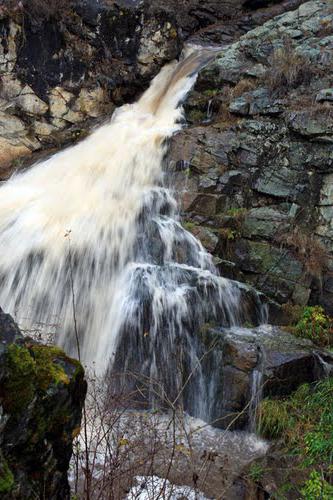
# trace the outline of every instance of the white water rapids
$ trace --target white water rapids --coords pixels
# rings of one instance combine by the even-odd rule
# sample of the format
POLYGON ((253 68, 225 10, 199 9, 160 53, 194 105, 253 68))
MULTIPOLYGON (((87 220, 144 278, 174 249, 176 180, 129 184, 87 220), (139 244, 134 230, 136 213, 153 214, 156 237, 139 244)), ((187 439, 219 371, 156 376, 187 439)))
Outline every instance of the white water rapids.
MULTIPOLYGON (((88 138, 21 173, 18 173, 0 187, 0 242, 1 248, 0 271, 0 306, 13 315, 24 330, 42 326, 46 330, 55 324, 56 342, 77 357, 74 322, 75 311, 82 360, 101 374, 115 363, 120 371, 131 370, 162 381, 166 379, 175 395, 179 387, 175 370, 170 369, 177 351, 186 350, 187 371, 195 370, 199 356, 193 334, 203 323, 214 319, 225 325, 240 324, 242 317, 241 285, 218 276, 209 255, 195 238, 181 226, 178 220, 176 203, 170 191, 164 186, 163 159, 166 152, 166 140, 181 129, 182 109, 179 105, 193 86, 199 69, 211 59, 212 55, 207 49, 194 52, 179 63, 175 62, 164 67, 138 102, 117 109, 109 122, 94 131, 88 138)), ((204 389, 200 383, 196 390, 198 396, 204 389)))

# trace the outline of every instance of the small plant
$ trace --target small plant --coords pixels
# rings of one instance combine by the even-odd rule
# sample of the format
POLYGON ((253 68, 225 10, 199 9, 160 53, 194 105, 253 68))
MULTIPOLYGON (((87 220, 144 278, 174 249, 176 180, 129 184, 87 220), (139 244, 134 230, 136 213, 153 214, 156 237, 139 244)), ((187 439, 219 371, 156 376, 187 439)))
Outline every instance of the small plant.
POLYGON ((242 207, 243 208, 237 207, 231 207, 226 213, 227 216, 230 216, 238 219, 242 219, 245 215, 247 211, 247 209, 242 207))
POLYGON ((310 474, 309 480, 305 483, 303 488, 301 490, 302 497, 306 500, 316 500, 314 499, 323 500, 331 500, 333 497, 333 488, 322 476, 318 471, 313 470, 310 474))
POLYGON ((264 473, 264 469, 262 465, 259 463, 255 463, 251 464, 248 474, 251 480, 257 483, 259 483, 264 473))
POLYGON ((233 99, 239 97, 246 92, 253 90, 258 87, 258 82, 253 79, 245 78, 239 81, 231 91, 231 95, 233 99))
POLYGON ((320 306, 309 306, 304 308, 302 316, 294 328, 294 333, 300 337, 309 339, 319 346, 329 346, 333 345, 333 319, 326 315, 323 308, 320 306))
POLYGON ((265 438, 272 439, 280 438, 283 434, 290 426, 293 422, 288 409, 288 402, 277 400, 264 399, 260 405, 258 415, 258 424, 257 428, 259 433, 265 438))
POLYGON ((297 487, 301 489, 301 499, 308 500, 323 499, 327 500, 333 498, 331 483, 332 479, 333 445, 333 378, 328 378, 312 385, 306 384, 299 387, 290 397, 282 399, 265 399, 261 402, 258 413, 258 431, 265 438, 278 438, 285 456, 289 455, 293 457, 293 463, 297 469, 309 474, 309 478, 304 484, 304 474, 297 487))
POLYGON ((232 241, 236 239, 238 235, 237 231, 235 229, 229 228, 221 228, 219 231, 219 233, 223 240, 232 241))
POLYGON ((2 456, 0 451, 0 496, 10 492, 12 489, 14 485, 14 477, 6 461, 2 456))

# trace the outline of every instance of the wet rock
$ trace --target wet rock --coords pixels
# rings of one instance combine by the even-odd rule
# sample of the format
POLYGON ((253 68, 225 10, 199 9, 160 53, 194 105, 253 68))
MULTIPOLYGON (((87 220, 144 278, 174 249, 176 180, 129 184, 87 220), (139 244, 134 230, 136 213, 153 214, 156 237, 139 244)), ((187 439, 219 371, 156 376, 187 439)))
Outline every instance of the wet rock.
POLYGON ((81 413, 86 391, 83 368, 76 360, 69 358, 58 348, 45 346, 23 337, 14 321, 0 310, 0 468, 1 472, 0 495, 3 499, 27 499, 32 497, 69 498, 69 490, 67 472, 72 451, 73 437, 78 434, 81 420, 81 413))
POLYGON ((281 211, 279 207, 275 208, 271 207, 261 207, 257 208, 253 208, 246 213, 242 226, 242 234, 249 239, 257 236, 263 238, 272 238, 276 235, 277 231, 287 231, 290 225, 288 213, 289 212, 281 211))
MULTIPOLYGON (((251 415, 252 401, 255 397, 278 396, 290 395, 300 384, 312 382, 325 376, 325 368, 320 359, 321 355, 333 368, 333 357, 331 353, 324 351, 319 352, 310 341, 299 339, 287 332, 275 327, 265 325, 254 328, 213 329, 206 332, 206 343, 213 342, 216 349, 221 351, 221 362, 217 369, 217 373, 211 375, 217 384, 216 393, 219 397, 211 416, 217 422, 217 426, 225 427, 229 425, 233 428, 240 429, 249 425, 249 419, 251 415)), ((206 361, 208 367, 209 361, 206 361)))

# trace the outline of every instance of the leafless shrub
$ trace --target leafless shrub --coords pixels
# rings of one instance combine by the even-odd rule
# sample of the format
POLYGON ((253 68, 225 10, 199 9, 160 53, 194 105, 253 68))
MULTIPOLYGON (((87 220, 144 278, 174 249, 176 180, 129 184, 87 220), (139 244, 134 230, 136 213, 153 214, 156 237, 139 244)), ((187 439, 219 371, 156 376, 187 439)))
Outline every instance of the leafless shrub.
MULTIPOLYGON (((70 477, 74 498, 98 500, 123 500, 131 492, 130 500, 137 498, 131 489, 135 484, 137 477, 146 478, 158 477, 159 481, 145 498, 152 500, 169 500, 176 483, 186 485, 197 494, 210 488, 210 482, 216 482, 216 493, 223 494, 222 485, 228 486, 228 481, 234 477, 233 464, 226 459, 226 454, 210 451, 210 447, 205 444, 203 448, 198 447, 198 436, 209 424, 202 423, 192 428, 182 406, 181 391, 173 401, 169 400, 159 382, 154 383, 138 374, 127 374, 137 380, 141 388, 136 391, 112 392, 106 386, 105 380, 88 373, 88 382, 89 390, 86 402, 86 424, 88 431, 86 435, 82 432, 75 442, 70 477), (157 410, 133 410, 133 400, 140 399, 145 382, 155 393, 164 412, 157 410), (86 453, 88 449, 90 479, 88 492, 86 477, 86 453)), ((229 427, 249 408, 251 401, 242 411, 235 413, 229 427)), ((219 434, 222 438, 228 429, 219 434)))

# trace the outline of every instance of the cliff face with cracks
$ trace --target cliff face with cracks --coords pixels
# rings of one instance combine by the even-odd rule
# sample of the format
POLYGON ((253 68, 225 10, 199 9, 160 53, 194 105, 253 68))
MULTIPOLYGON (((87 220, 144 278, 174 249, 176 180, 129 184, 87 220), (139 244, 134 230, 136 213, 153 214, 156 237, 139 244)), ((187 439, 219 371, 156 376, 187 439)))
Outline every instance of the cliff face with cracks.
POLYGON ((86 391, 83 369, 78 361, 68 358, 61 349, 45 346, 23 337, 13 320, 0 310, 0 498, 5 499, 50 498, 57 499, 69 498, 69 487, 67 477, 67 472, 72 451, 72 440, 80 432, 81 413, 86 391))
POLYGON ((203 2, 199 0, 175 2, 114 0, 30 1, 4 0, 0 6, 0 78, 0 176, 5 179, 14 168, 19 168, 34 160, 29 156, 38 157, 39 152, 78 140, 98 121, 111 114, 115 106, 134 100, 164 63, 176 57, 180 52, 184 40, 192 37, 194 41, 228 43, 267 18, 300 3, 300 0, 291 0, 280 2, 252 2, 241 0, 235 2, 211 0, 203 2))
POLYGON ((333 8, 331 2, 312 1, 293 11, 283 14, 252 30, 227 47, 213 65, 202 74, 194 92, 187 103, 187 114, 191 126, 173 140, 169 167, 174 170, 176 189, 180 197, 186 227, 195 234, 214 255, 223 275, 227 275, 252 284, 272 300, 272 318, 280 324, 288 320, 287 309, 295 305, 322 304, 330 314, 333 309, 333 269, 332 208, 333 204, 332 149, 332 44, 333 8), (278 304, 289 304, 280 310, 278 304))

